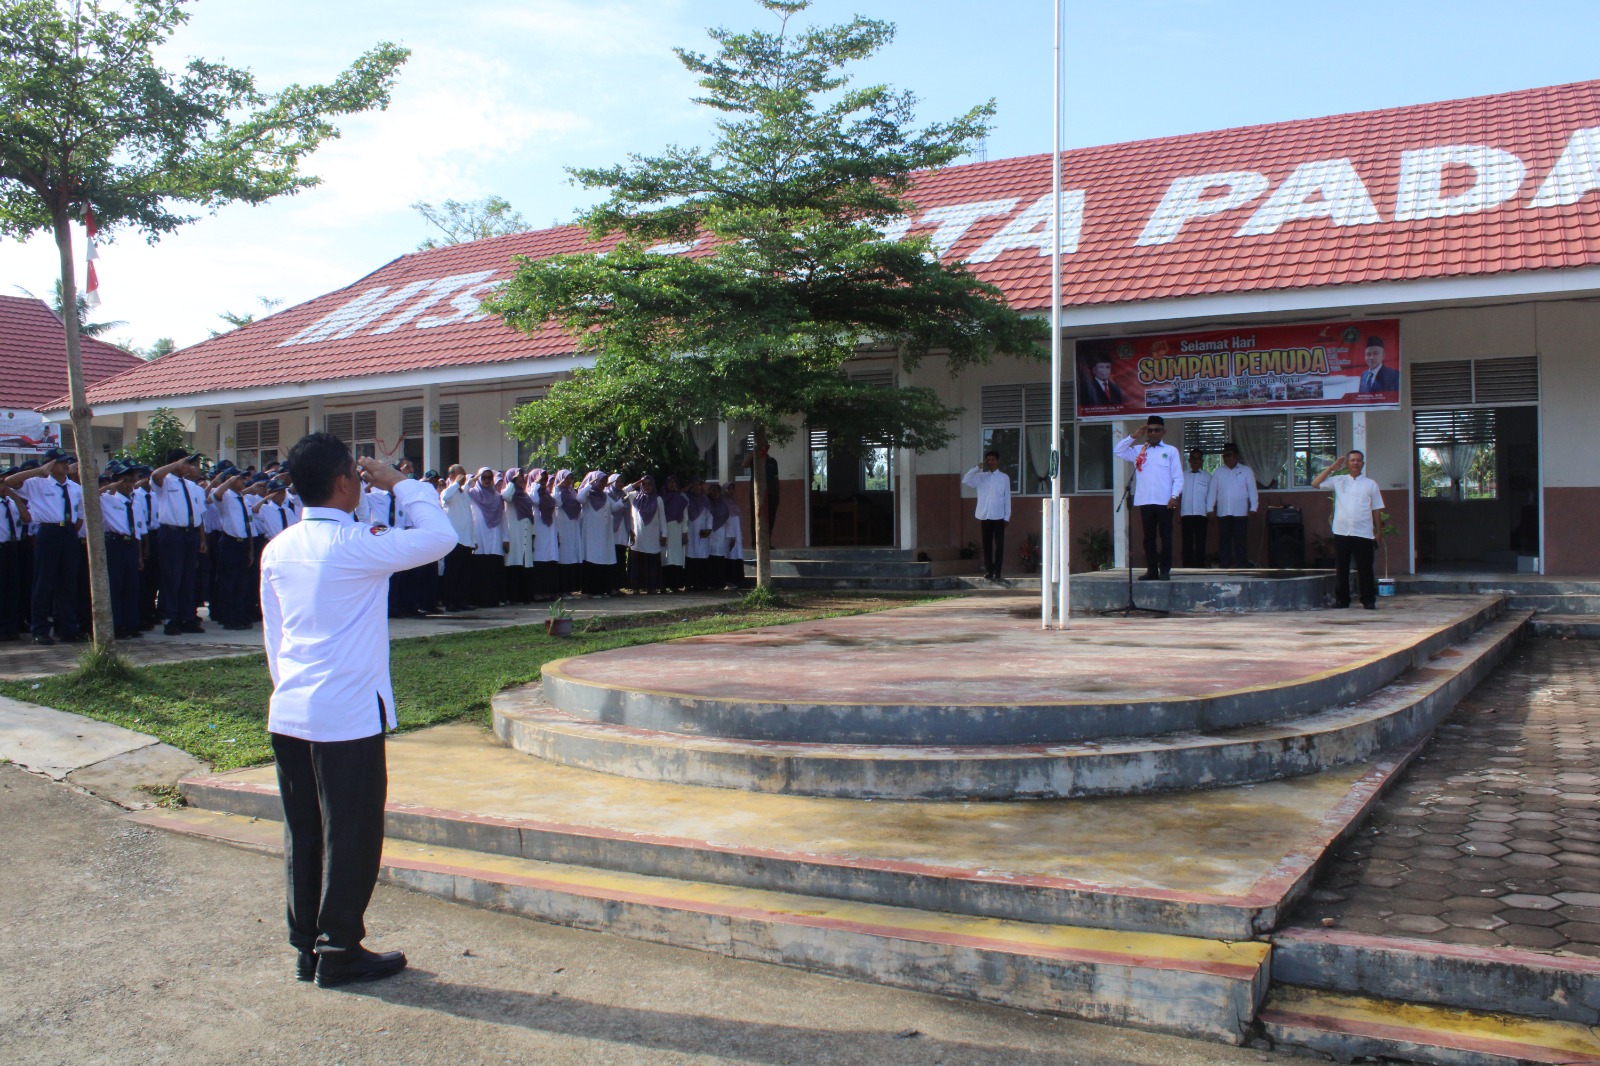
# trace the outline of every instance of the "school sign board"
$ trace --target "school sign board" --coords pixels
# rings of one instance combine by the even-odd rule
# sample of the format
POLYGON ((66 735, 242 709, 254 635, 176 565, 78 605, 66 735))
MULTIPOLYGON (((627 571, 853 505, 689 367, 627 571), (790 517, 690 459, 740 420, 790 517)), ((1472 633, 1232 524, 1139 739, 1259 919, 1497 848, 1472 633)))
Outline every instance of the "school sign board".
POLYGON ((1390 319, 1203 331, 1085 340, 1076 342, 1077 418, 1088 422, 1182 414, 1230 415, 1298 411, 1382 410, 1399 408, 1401 361, 1398 320, 1390 319))

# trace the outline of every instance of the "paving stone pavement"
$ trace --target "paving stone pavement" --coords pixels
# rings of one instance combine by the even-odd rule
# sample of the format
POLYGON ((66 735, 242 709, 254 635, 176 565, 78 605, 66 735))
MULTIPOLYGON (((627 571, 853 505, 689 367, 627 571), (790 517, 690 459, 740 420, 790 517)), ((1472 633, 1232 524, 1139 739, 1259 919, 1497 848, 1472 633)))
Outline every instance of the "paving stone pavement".
POLYGON ((1458 707, 1357 834, 1342 845, 1293 920, 1300 924, 1329 924, 1341 930, 1490 948, 1503 947, 1600 957, 1600 641, 1533 639, 1525 643, 1458 707))

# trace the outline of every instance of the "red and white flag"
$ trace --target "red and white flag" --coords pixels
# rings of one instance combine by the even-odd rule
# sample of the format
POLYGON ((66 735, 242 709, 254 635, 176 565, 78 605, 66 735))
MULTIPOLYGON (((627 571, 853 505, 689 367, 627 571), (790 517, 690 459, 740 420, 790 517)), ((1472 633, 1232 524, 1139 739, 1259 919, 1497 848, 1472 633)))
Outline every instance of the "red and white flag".
POLYGON ((95 265, 98 255, 96 243, 97 229, 91 207, 86 204, 84 214, 85 226, 87 235, 86 278, 83 296, 89 308, 97 308, 101 302, 98 290, 99 286, 95 265))

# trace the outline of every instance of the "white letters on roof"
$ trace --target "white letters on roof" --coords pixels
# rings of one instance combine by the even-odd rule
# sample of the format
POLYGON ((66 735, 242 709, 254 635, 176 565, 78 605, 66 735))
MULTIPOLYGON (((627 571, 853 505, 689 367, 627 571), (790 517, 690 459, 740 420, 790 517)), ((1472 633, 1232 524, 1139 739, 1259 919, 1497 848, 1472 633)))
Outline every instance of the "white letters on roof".
MULTIPOLYGON (((992 262, 1002 253, 1011 249, 1035 248, 1039 256, 1048 256, 1054 251, 1051 229, 1054 202, 1053 194, 1047 193, 1004 226, 974 252, 966 257, 966 261, 976 263, 992 262)), ((1078 252, 1083 224, 1086 196, 1083 190, 1062 190, 1060 235, 1063 255, 1078 252)))
POLYGON ((1588 193, 1600 188, 1600 127, 1590 127, 1577 130, 1573 133, 1560 157, 1528 206, 1534 208, 1569 206, 1578 202, 1588 193))
POLYGON ((1394 218, 1397 223, 1481 212, 1503 204, 1517 194, 1525 175, 1525 166, 1517 156, 1502 150, 1482 145, 1449 145, 1403 152, 1394 218), (1442 194, 1444 172, 1447 165, 1473 169, 1476 180, 1466 189, 1449 197, 1442 194))
POLYGON ((1348 157, 1307 162, 1297 167, 1238 231, 1237 236, 1255 236, 1275 234, 1286 222, 1302 219, 1326 218, 1335 225, 1344 226, 1376 223, 1382 220, 1364 184, 1348 157))
POLYGON ((1178 178, 1171 185, 1135 243, 1139 246, 1166 244, 1176 239, 1185 223, 1192 219, 1214 215, 1246 205, 1264 193, 1270 184, 1266 176, 1254 171, 1230 171, 1178 178), (1206 193, 1219 188, 1225 190, 1220 194, 1207 197, 1206 193))

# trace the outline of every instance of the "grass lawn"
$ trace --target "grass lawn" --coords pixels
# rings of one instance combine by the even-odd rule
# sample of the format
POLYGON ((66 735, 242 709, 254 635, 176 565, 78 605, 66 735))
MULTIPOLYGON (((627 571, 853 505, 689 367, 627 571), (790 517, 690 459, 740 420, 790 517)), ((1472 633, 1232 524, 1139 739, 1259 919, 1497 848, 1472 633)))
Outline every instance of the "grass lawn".
MULTIPOLYGON (((488 723, 491 696, 502 689, 538 679, 543 663, 559 658, 656 641, 906 606, 926 599, 832 593, 795 593, 782 609, 743 609, 736 604, 605 617, 603 632, 580 632, 569 638, 549 638, 540 624, 392 641, 391 669, 401 732, 473 715, 488 723)), ((129 681, 86 680, 75 673, 41 680, 0 683, 0 692, 12 697, 106 721, 152 735, 225 771, 272 760, 266 725, 271 683, 263 654, 147 666, 134 670, 129 681)))

